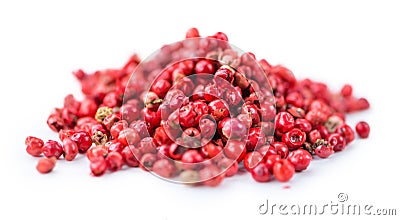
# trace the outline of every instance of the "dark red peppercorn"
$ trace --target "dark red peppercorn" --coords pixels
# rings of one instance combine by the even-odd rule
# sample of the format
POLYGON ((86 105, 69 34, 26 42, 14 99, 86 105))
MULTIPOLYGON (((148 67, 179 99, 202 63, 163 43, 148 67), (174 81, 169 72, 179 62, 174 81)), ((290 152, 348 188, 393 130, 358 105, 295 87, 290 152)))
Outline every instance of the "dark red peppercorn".
POLYGON ((308 134, 308 141, 312 144, 313 144, 319 140, 322 139, 320 132, 317 130, 315 129, 311 131, 308 134))
POLYGON ((289 150, 295 150, 299 148, 304 144, 306 140, 306 133, 297 128, 294 128, 288 132, 285 133, 282 137, 282 142, 286 144, 288 146, 289 150))
POLYGON ((80 132, 77 132, 70 137, 70 139, 76 143, 78 147, 79 152, 81 153, 85 153, 92 145, 92 140, 90 136, 87 132, 83 131, 78 131, 80 132))
POLYGON ((274 154, 267 156, 265 160, 265 165, 266 165, 268 169, 271 174, 273 173, 273 169, 274 165, 276 162, 281 160, 281 157, 278 155, 272 155, 274 154))
POLYGON ((196 63, 195 68, 195 72, 198 74, 204 73, 207 74, 213 74, 215 71, 214 65, 208 60, 200 60, 200 61, 196 63))
POLYGON ((260 163, 251 170, 251 174, 253 179, 258 182, 266 182, 270 181, 271 177, 271 175, 269 171, 267 166, 263 163, 260 163))
POLYGON ((346 146, 346 142, 344 138, 339 134, 337 133, 332 133, 334 134, 329 134, 326 138, 326 139, 331 146, 332 146, 334 151, 336 152, 338 151, 342 151, 346 146))
POLYGON ((286 159, 289 154, 289 149, 287 145, 285 143, 281 142, 273 142, 272 144, 271 142, 271 146, 275 149, 276 154, 280 156, 281 159, 286 159))
POLYGON ((284 133, 289 131, 293 129, 294 127, 295 122, 293 116, 290 114, 286 112, 280 112, 276 115, 275 122, 275 129, 280 132, 284 133))
POLYGON ((209 112, 213 118, 217 121, 219 121, 229 116, 230 115, 228 106, 226 102, 222 100, 216 100, 212 101, 208 104, 209 112))
POLYGON ((293 151, 288 155, 288 161, 289 161, 294 165, 295 171, 300 172, 307 169, 312 159, 312 158, 311 154, 307 151, 302 149, 298 149, 293 151))
POLYGON ((358 135, 362 138, 368 138, 370 131, 370 127, 368 123, 363 121, 362 121, 358 123, 357 124, 355 128, 358 135))
POLYGON ((248 170, 250 172, 259 164, 263 162, 263 157, 259 152, 255 151, 247 153, 243 161, 243 164, 246 170, 248 170))
POLYGON ((294 127, 296 128, 300 128, 299 129, 306 133, 308 133, 312 130, 312 126, 310 122, 305 119, 297 119, 296 118, 295 123, 294 127))
POLYGON ((338 126, 336 130, 336 133, 339 133, 345 140, 347 144, 348 144, 354 140, 354 132, 350 126, 346 124, 341 124, 343 125, 338 126))

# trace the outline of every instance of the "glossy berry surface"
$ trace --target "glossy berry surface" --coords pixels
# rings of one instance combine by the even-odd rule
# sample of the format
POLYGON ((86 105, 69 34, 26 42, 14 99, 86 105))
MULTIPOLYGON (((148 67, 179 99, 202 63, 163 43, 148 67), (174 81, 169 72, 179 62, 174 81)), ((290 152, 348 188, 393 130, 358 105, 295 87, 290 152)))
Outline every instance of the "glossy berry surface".
POLYGON ((369 136, 370 131, 370 127, 368 123, 363 121, 362 121, 358 123, 357 123, 355 128, 357 133, 359 137, 364 138, 368 138, 369 136))
POLYGON ((273 167, 273 174, 276 179, 281 182, 288 182, 293 176, 295 172, 295 169, 292 163, 285 159, 283 159, 276 162, 275 163, 273 167))
POLYGON ((307 151, 302 149, 298 149, 291 152, 290 153, 288 156, 288 161, 292 163, 294 165, 295 171, 300 172, 307 169, 312 159, 312 155, 307 151))
POLYGON ((282 136, 282 142, 286 144, 288 146, 289 150, 295 150, 299 148, 304 144, 306 140, 306 133, 297 128, 293 128, 293 129, 289 131, 282 136))
POLYGON ((251 170, 251 174, 253 179, 258 182, 266 182, 270 181, 271 177, 271 175, 267 167, 264 163, 260 163, 252 169, 251 170))

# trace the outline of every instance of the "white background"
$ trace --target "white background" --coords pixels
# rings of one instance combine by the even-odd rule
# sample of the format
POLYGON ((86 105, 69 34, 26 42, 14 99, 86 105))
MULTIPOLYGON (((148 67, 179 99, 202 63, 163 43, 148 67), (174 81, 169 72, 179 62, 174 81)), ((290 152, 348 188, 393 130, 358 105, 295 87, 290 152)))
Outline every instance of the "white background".
MULTIPOLYGON (((383 208, 397 208, 400 216, 399 181, 399 127, 398 83, 400 50, 399 33, 400 9, 394 1, 239 1, 159 1, 108 1, 68 1, 62 2, 37 0, 0 2, 0 86, 1 92, 0 147, 0 219, 209 219, 269 219, 270 215, 260 216, 257 209, 267 198, 271 202, 293 204, 314 204, 337 203, 337 194, 347 192, 351 204, 369 204, 383 208), (252 51, 260 58, 265 58, 274 64, 281 63, 292 69, 297 77, 317 79, 327 83, 337 91, 343 83, 352 83, 356 95, 367 97, 372 105, 370 110, 348 116, 349 122, 353 127, 358 120, 367 120, 371 126, 371 137, 366 140, 357 140, 344 151, 326 160, 315 160, 306 172, 297 175, 290 182, 285 184, 275 181, 265 184, 255 183, 248 174, 226 179, 218 188, 190 187, 168 183, 138 169, 131 169, 97 178, 90 177, 87 159, 81 157, 70 163, 60 161, 54 171, 47 175, 39 175, 35 169, 37 158, 33 158, 25 153, 24 138, 30 134, 47 139, 57 137, 45 124, 47 116, 53 107, 62 105, 63 96, 71 92, 79 97, 79 89, 70 72, 81 67, 88 71, 111 67, 120 67, 134 51, 145 57, 165 43, 170 43, 184 38, 186 30, 193 26, 198 27, 202 35, 211 35, 218 31, 227 33, 231 43, 246 51, 252 51)), ((333 219, 343 216, 325 216, 333 219)))

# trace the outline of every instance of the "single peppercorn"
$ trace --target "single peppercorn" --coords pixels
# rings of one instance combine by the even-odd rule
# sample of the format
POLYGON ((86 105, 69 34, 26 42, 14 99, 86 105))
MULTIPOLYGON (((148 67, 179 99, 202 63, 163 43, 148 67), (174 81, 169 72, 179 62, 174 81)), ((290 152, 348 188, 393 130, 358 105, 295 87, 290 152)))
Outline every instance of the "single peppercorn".
POLYGON ((355 128, 358 135, 362 138, 368 138, 370 131, 370 127, 368 123, 363 121, 362 121, 358 123, 357 124, 355 128))
POLYGON ((39 159, 38 163, 36 167, 37 171, 42 174, 45 174, 51 172, 54 168, 56 164, 56 160, 58 160, 54 157, 49 157, 51 158, 43 158, 39 159))

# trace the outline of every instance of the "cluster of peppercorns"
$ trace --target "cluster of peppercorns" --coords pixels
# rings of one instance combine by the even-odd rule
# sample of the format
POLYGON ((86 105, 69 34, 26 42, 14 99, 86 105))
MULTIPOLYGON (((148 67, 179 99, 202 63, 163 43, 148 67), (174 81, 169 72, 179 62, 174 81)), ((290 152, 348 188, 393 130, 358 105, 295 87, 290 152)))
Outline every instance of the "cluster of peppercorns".
MULTIPOLYGON (((78 153, 85 154, 90 162, 91 173, 95 176, 101 176, 108 170, 112 172, 119 170, 125 165, 131 167, 140 167, 165 179, 189 184, 214 186, 219 185, 224 178, 234 176, 242 166, 259 182, 267 182, 273 178, 283 182, 289 181, 295 173, 307 169, 314 155, 324 159, 342 150, 355 139, 354 131, 345 121, 345 113, 369 108, 369 102, 363 98, 357 99, 352 94, 352 87, 346 84, 338 94, 332 93, 325 84, 306 79, 298 81, 290 70, 280 65, 270 65, 264 58, 257 61, 253 53, 242 53, 228 44, 228 37, 222 32, 201 39, 197 29, 193 28, 186 33, 186 40, 164 46, 153 56, 143 62, 135 55, 120 69, 108 69, 89 74, 79 70, 73 73, 81 84, 84 100, 78 101, 71 94, 65 97, 64 106, 53 111, 47 121, 48 126, 58 133, 62 144, 51 139, 45 143, 37 137, 26 138, 27 152, 33 156, 46 156, 38 161, 38 172, 47 173, 53 169, 57 160, 62 156, 68 161, 74 160, 78 153)), ((369 136, 369 124, 360 121, 355 128, 361 139, 369 136)))

